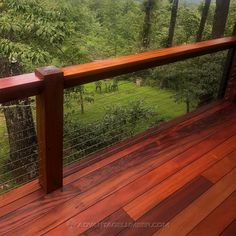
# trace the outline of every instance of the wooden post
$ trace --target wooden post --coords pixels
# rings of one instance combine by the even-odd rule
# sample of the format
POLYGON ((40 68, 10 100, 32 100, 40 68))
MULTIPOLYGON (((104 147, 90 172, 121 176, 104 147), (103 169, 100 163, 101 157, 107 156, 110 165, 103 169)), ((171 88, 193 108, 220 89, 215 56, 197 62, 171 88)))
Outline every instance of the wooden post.
POLYGON ((59 69, 53 66, 48 67, 40 68, 35 70, 35 75, 44 81, 44 88, 41 94, 36 97, 37 113, 37 131, 39 147, 39 161, 40 175, 39 180, 41 185, 47 194, 63 186, 63 110, 64 76, 63 72, 59 69))
POLYGON ((232 58, 231 65, 229 71, 228 78, 228 82, 225 94, 225 99, 230 101, 235 102, 236 100, 236 49, 234 49, 232 53, 233 53, 232 58))

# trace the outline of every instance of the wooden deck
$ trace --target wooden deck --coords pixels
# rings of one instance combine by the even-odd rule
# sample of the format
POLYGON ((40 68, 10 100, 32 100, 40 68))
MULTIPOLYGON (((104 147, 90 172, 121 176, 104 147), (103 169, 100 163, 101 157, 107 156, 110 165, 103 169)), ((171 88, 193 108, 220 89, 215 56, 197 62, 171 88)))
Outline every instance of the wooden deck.
POLYGON ((217 102, 199 109, 195 112, 165 124, 158 128, 153 128, 133 138, 98 153, 88 159, 65 168, 64 179, 64 188, 48 195, 44 194, 36 181, 27 184, 0 197, 0 235, 61 235, 65 236, 82 234, 87 235, 160 235, 195 235, 199 236, 228 235, 236 235, 236 110, 236 106, 227 102, 217 102))

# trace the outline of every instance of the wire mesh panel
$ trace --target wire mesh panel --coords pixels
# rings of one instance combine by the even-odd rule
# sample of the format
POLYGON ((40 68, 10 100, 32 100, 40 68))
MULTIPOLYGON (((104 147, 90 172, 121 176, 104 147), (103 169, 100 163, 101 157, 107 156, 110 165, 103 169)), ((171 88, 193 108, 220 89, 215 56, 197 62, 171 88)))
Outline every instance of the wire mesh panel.
POLYGON ((110 79, 103 80, 79 86, 65 91, 64 157, 64 163, 68 164, 80 159, 84 158, 90 154, 105 148, 143 131, 162 122, 168 121, 194 110, 198 107, 214 100, 217 98, 222 78, 223 70, 225 64, 226 52, 221 52, 156 68, 138 72, 110 79))
POLYGON ((35 98, 28 98, 23 100, 14 101, 0 105, 0 193, 3 193, 22 184, 30 181, 38 177, 38 146, 36 134, 35 121, 35 98))
POLYGON ((109 146, 146 129, 159 122, 184 114, 184 105, 181 103, 176 105, 170 91, 166 91, 146 85, 140 84, 139 79, 132 81, 124 77, 101 81, 96 83, 92 83, 67 91, 65 97, 65 122, 64 149, 65 163, 70 163, 71 161, 79 159, 98 150, 109 146))

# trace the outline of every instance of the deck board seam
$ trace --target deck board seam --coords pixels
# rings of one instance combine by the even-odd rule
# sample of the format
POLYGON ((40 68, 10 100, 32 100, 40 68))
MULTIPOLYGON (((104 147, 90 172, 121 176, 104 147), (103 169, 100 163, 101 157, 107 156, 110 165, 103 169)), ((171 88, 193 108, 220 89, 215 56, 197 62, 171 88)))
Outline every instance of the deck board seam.
POLYGON ((211 169, 213 166, 218 164, 223 160, 228 158, 229 159, 228 155, 229 157, 232 153, 236 152, 236 147, 234 150, 222 159, 217 161, 214 165, 206 169, 202 174, 203 178, 204 177, 215 184, 221 179, 229 173, 235 168, 236 168, 236 163, 235 165, 233 164, 232 163, 232 168, 227 171, 229 172, 227 172, 222 176, 215 182, 214 182, 206 176, 204 174, 207 170, 211 169))
MULTIPOLYGON (((202 155, 195 160, 193 161, 176 172, 171 174, 171 175, 164 179, 159 183, 154 186, 148 190, 141 194, 131 201, 124 206, 123 207, 123 208, 128 205, 128 204, 132 202, 137 198, 138 198, 143 195, 147 192, 161 184, 163 182, 175 175, 176 175, 182 171, 184 169, 188 167, 188 166, 193 164, 206 155, 207 155, 214 150, 219 146, 226 142, 233 137, 236 137, 236 135, 231 136, 228 140, 224 141, 219 145, 218 145, 210 151, 202 155)), ((205 169, 198 174, 200 175, 207 169, 205 169)), ((124 209, 131 218, 133 218, 128 212, 124 209)), ((209 166, 211 167, 216 164, 214 162, 213 164, 209 166)), ((228 155, 227 153, 226 155, 222 157, 222 159, 228 155)), ((181 189, 183 187, 182 185, 181 189)), ((209 181, 211 182, 210 179, 209 181)))
MULTIPOLYGON (((180 215, 183 214, 191 208, 191 206, 195 204, 196 202, 203 201, 204 197, 209 195, 209 191, 210 193, 214 188, 214 191, 217 187, 215 186, 219 186, 219 185, 226 177, 231 175, 234 176, 236 175, 236 168, 234 168, 231 172, 227 173, 229 174, 223 177, 225 178, 223 178, 215 184, 213 184, 213 186, 204 193, 197 199, 193 202, 186 208, 184 209, 167 223, 170 223, 177 218, 179 219, 180 215)), ((231 195, 236 191, 236 185, 234 184, 229 188, 233 190, 222 200, 221 199, 215 208, 214 206, 214 209, 209 211, 207 214, 207 216, 210 214, 221 204, 231 195)), ((195 227, 203 220, 200 220, 186 235, 188 235, 193 229, 195 227)), ((162 234, 159 230, 157 233, 156 231, 153 235, 157 236, 157 235, 159 236, 159 234, 162 235, 162 234)), ((204 220, 206 217, 206 216, 203 218, 204 220)), ((165 231, 164 234, 165 235, 166 235, 165 231)), ((169 235, 168 233, 167 235, 169 235)))
MULTIPOLYGON (((208 138, 212 136, 216 133, 222 129, 222 127, 220 127, 220 124, 218 124, 216 130, 210 134, 205 136, 198 139, 196 143, 193 144, 193 146, 189 147, 185 150, 184 151, 179 153, 178 155, 179 155, 184 152, 188 150, 199 143, 208 138)), ((93 173, 95 171, 105 167, 116 161, 125 157, 127 156, 125 155, 124 155, 113 161, 101 167, 90 172, 91 173, 93 173)), ((223 125, 224 128, 228 127, 233 124, 235 123, 232 117, 230 117, 229 120, 227 118, 227 123, 224 127, 223 125)), ((72 184, 77 181, 81 178, 86 176, 88 174, 84 174, 86 175, 81 176, 77 179, 68 183, 68 184, 72 184)), ((152 142, 156 142, 158 141, 160 137, 153 137, 152 140, 153 138, 152 142)), ((162 150, 159 151, 166 153, 164 152, 168 151, 166 148, 162 150)), ((188 128, 188 126, 185 126, 181 128, 185 129, 183 128, 188 128)), ((169 133, 168 135, 164 135, 163 137, 167 136, 168 137, 169 133)), ((131 153, 127 155, 129 155, 133 153, 132 151, 131 153)), ((209 117, 210 116, 206 116, 205 118, 209 117)), ((214 127, 213 125, 212 129, 214 127)), ((191 135, 188 136, 191 137, 191 135)), ((232 136, 234 136, 233 134, 232 136)), ((186 138, 185 136, 184 138, 186 138)), ((185 142, 184 144, 186 144, 185 142)))
MULTIPOLYGON (((225 107, 224 106, 231 106, 232 104, 226 101, 218 101, 212 104, 206 105, 205 107, 199 108, 200 112, 199 114, 198 110, 194 111, 194 115, 191 115, 191 119, 193 119, 195 117, 199 116, 205 112, 205 109, 203 108, 210 106, 210 109, 207 111, 212 110, 216 109, 214 108, 216 107, 212 105, 214 104, 223 105, 223 106, 224 107, 218 110, 223 110, 225 107)), ((186 122, 187 118, 179 117, 176 119, 182 118, 183 120, 178 124, 185 122, 186 122)), ((21 198, 30 194, 34 192, 39 190, 41 188, 38 188, 38 189, 23 196, 21 198)), ((177 124, 175 124, 171 125, 172 126, 166 128, 166 130, 170 129, 170 128, 175 126, 177 124)), ((11 203, 13 202, 11 202, 7 204, 5 205, 7 205, 11 203)), ((162 132, 161 130, 160 132, 162 132)), ((108 156, 107 158, 109 158, 108 156)), ((16 200, 18 200, 17 198, 16 200)))
MULTIPOLYGON (((197 122, 193 119, 199 117, 206 114, 204 113, 206 112, 204 108, 210 106, 210 109, 206 111, 210 113, 206 115, 205 118, 208 117, 213 114, 213 112, 215 112, 216 107, 211 105, 212 104, 209 104, 204 107, 200 108, 199 107, 200 112, 196 112, 199 110, 193 111, 190 117, 187 116, 191 114, 190 113, 180 117, 177 117, 177 118, 173 120, 160 125, 155 127, 159 130, 154 130, 154 135, 158 135, 171 129, 177 126, 179 126, 179 129, 184 125, 185 127, 188 126, 190 121, 193 120, 195 121, 193 122, 197 122), (167 125, 167 128, 162 129, 162 125, 167 125), (179 119, 181 119, 180 123, 176 121, 179 119), (169 123, 170 123, 170 126, 168 126, 169 123), (212 109, 213 111, 211 114, 212 109), (173 125, 172 123, 173 121, 173 125), (182 123, 182 126, 181 125, 182 123)), ((233 105, 227 101, 218 101, 214 103, 217 103, 218 105, 217 111, 223 111, 221 110, 227 109, 232 106, 233 107, 235 106, 233 105)), ((139 140, 143 138, 143 136, 141 137, 139 137, 138 140, 136 140, 135 140, 133 145, 134 145, 136 141, 138 142, 139 140)), ((145 138, 149 138, 150 134, 146 134, 145 138)), ((127 148, 126 146, 125 148, 127 148)), ((108 157, 109 159, 109 156, 108 157)))
MULTIPOLYGON (((26 195, 27 196, 30 194, 26 195)), ((187 151, 187 150, 186 149, 186 151, 187 151)), ((37 190, 36 189, 36 191, 37 191, 37 190)), ((35 192, 35 191, 34 190, 34 192, 35 192)), ((18 200, 18 199, 17 198, 17 200, 18 200)))
MULTIPOLYGON (((43 217, 42 215, 41 217, 43 217)), ((124 187, 125 187, 125 186, 124 185, 124 187)), ((95 203, 94 202, 94 204, 95 204, 95 203)), ((92 206, 92 205, 91 204, 91 206, 92 206)), ((86 210, 86 209, 85 208, 85 210, 86 210)))
MULTIPOLYGON (((190 235, 191 233, 192 232, 193 232, 196 227, 203 222, 204 222, 205 219, 210 215, 219 207, 226 201, 230 198, 236 193, 236 190, 234 191, 222 202, 217 206, 210 212, 208 212, 210 213, 206 215, 204 219, 203 219, 196 225, 192 229, 186 236, 190 235)), ((226 175, 223 177, 218 181, 214 184, 214 185, 224 178, 226 175)), ((229 226, 227 225, 224 229, 223 231, 229 226)), ((232 171, 234 171, 232 170, 229 172, 227 173, 230 173, 232 171)), ((203 192, 202 196, 204 194, 203 192)), ((234 169, 236 169, 235 167, 234 169)))
MULTIPOLYGON (((60 225, 64 223, 77 215, 82 213, 83 212, 87 210, 94 205, 107 198, 111 195, 115 194, 118 190, 117 191, 110 194, 104 198, 103 198, 96 202, 92 204, 88 207, 80 212, 79 213, 67 218, 64 222, 61 223, 49 230, 43 233, 45 234, 51 231, 56 228, 60 225)), ((183 167, 179 170, 171 175, 164 179, 159 183, 157 185, 158 185, 165 181, 165 180, 178 173, 179 172, 181 172, 183 168, 186 168, 189 164, 187 166, 183 167)), ((121 188, 121 189, 125 187, 130 184, 131 184, 136 181, 140 178, 142 178, 142 176, 140 177, 126 185, 121 188)), ((235 133, 234 135, 233 135, 225 141, 223 141, 220 145, 224 143, 229 139, 233 137, 236 137, 235 133)), ((202 155, 200 158, 213 150, 219 146, 218 144, 215 148, 211 149, 212 150, 202 155)), ((148 191, 150 190, 150 189, 146 191, 135 198, 135 199, 142 195, 148 191)), ((192 162, 190 163, 192 163, 198 160, 199 159, 197 159, 192 162)), ((125 211, 131 218, 133 217, 131 216, 125 211)), ((134 199, 130 201, 131 203, 134 199)), ((216 163, 212 164, 212 167, 214 164, 216 163)), ((204 169, 203 173, 205 171, 204 169)), ((154 186, 153 187, 157 186, 156 185, 154 186)), ((128 204, 127 202, 126 206, 128 204)), ((122 209, 124 207, 123 205, 122 209)), ((226 155, 228 155, 227 153, 226 155)))

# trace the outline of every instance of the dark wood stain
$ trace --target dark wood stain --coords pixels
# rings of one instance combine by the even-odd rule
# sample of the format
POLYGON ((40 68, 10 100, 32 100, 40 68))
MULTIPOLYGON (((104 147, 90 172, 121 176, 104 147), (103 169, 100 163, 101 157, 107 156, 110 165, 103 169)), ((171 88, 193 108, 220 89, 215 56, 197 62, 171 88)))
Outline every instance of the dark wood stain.
POLYGON ((195 179, 176 192, 152 209, 142 217, 138 220, 137 220, 133 226, 125 231, 124 231, 119 235, 151 235, 156 232, 163 227, 168 227, 168 221, 184 209, 213 185, 212 183, 203 177, 200 176, 195 179), (139 227, 139 223, 140 225, 144 224, 144 227, 139 227))
POLYGON ((222 236, 235 236, 236 234, 236 220, 235 220, 219 235, 222 236))
MULTIPOLYGON (((126 231, 121 232, 125 228, 113 227, 106 228, 100 226, 115 222, 128 222, 128 227, 134 221, 121 208, 168 177, 192 163, 236 134, 236 106, 226 102, 218 102, 213 106, 209 106, 194 113, 165 124, 161 127, 157 127, 138 135, 132 144, 118 144, 114 146, 115 151, 109 147, 109 155, 105 157, 109 160, 110 155, 122 153, 119 158, 101 167, 99 161, 104 159, 104 150, 97 157, 93 156, 87 163, 81 164, 85 168, 94 164, 98 165, 95 170, 79 177, 80 168, 78 164, 68 167, 66 175, 67 183, 63 189, 44 196, 36 183, 31 184, 28 188, 16 190, 16 195, 20 196, 18 200, 13 194, 9 194, 9 200, 4 200, 0 208, 0 235, 41 234, 45 233, 54 234, 61 232, 67 235, 75 235, 68 232, 67 222, 78 219, 82 222, 96 215, 96 223, 105 223, 82 232, 89 235, 103 234, 114 235, 120 233, 131 233, 149 235, 155 229, 141 228, 137 232, 135 226, 126 231), (169 168, 160 170, 159 174, 152 171, 164 165, 169 168), (126 155, 126 148, 138 147, 126 155), (70 181, 70 172, 74 176, 70 181), (75 178, 78 170, 78 179, 75 178), (151 140, 143 144, 147 139, 151 140)), ((140 218, 138 222, 148 221, 153 222, 161 221, 166 222, 187 206, 209 188, 212 184, 203 177, 198 177, 182 188, 164 200, 140 218)))
POLYGON ((125 211, 121 209, 111 215, 102 221, 100 222, 89 230, 82 234, 84 236, 95 236, 100 235, 98 236, 116 235, 126 228, 133 224, 134 221, 133 220, 125 211))

